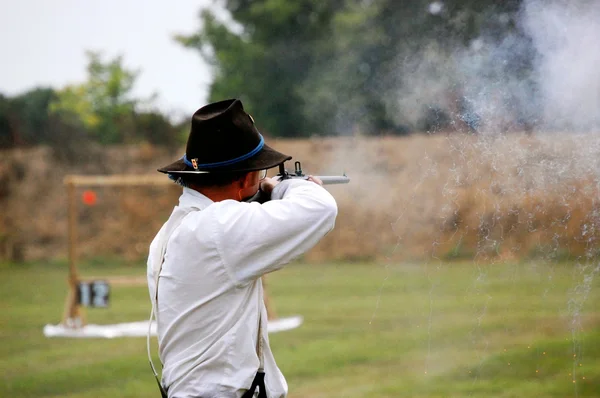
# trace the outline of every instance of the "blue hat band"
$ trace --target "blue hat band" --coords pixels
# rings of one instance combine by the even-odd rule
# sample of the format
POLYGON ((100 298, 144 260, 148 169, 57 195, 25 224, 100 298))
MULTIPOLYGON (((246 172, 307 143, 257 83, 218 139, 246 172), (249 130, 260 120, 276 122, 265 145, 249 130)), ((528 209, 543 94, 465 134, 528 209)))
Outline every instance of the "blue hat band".
POLYGON ((229 160, 217 162, 200 164, 200 163, 193 164, 187 157, 185 153, 182 158, 182 159, 187 166, 195 169, 196 170, 200 169, 204 169, 227 166, 235 164, 245 160, 255 155, 263 149, 264 145, 264 141, 263 136, 259 134, 260 136, 260 140, 257 146, 251 151, 241 156, 229 160))

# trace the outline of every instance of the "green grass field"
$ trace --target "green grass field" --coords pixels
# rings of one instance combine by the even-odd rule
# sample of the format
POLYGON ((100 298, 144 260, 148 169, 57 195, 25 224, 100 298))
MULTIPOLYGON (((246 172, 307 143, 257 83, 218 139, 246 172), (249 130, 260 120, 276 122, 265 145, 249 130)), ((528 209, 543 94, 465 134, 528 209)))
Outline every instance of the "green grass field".
MULTIPOLYGON (((302 314, 305 322, 299 329, 270 335, 271 344, 279 365, 288 380, 292 397, 600 397, 600 274, 571 265, 517 264, 490 265, 433 263, 420 265, 342 264, 310 265, 295 264, 268 277, 270 295, 280 316, 302 314)), ((66 265, 60 264, 5 265, 0 265, 0 397, 160 397, 147 363, 144 338, 98 339, 47 339, 41 334, 44 324, 60 322, 66 291, 66 265)), ((89 309, 87 313, 89 323, 110 323, 144 320, 150 311, 146 287, 113 287, 111 309, 89 309)), ((82 267, 82 274, 144 275, 144 266, 115 267, 97 264, 82 267)))

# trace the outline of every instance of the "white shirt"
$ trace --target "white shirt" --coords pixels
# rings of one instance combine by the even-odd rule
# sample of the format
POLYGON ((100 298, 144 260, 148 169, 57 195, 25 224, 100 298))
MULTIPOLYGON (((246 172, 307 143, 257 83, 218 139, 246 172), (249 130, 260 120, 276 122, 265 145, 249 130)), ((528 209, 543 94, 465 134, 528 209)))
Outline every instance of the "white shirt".
POLYGON ((263 204, 241 202, 230 200, 215 202, 194 190, 185 188, 171 216, 177 223, 167 243, 164 225, 151 244, 148 265, 148 281, 150 296, 154 299, 155 287, 153 269, 159 269, 160 247, 166 243, 166 249, 158 286, 157 328, 160 358, 163 364, 162 382, 168 389, 168 397, 241 397, 250 386, 259 366, 259 359, 256 351, 258 330, 259 310, 261 311, 265 380, 268 398, 286 397, 287 384, 275 361, 269 346, 266 309, 263 300, 261 276, 276 270, 310 249, 333 228, 337 212, 336 201, 325 189, 314 183, 302 180, 284 180, 273 189, 271 201, 263 204))

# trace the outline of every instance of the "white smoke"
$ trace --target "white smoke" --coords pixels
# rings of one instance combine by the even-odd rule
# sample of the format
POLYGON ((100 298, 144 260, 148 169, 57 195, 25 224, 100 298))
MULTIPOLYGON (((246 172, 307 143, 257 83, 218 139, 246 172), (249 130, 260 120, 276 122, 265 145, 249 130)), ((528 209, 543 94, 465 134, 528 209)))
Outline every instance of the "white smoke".
POLYGON ((499 38, 492 27, 473 40, 467 48, 444 49, 433 43, 423 47, 417 54, 403 55, 399 62, 401 66, 400 86, 392 96, 387 108, 390 115, 395 115, 397 122, 407 121, 415 126, 433 108, 441 108, 448 112, 456 129, 476 128, 483 133, 495 133, 508 130, 565 131, 600 131, 600 9, 599 0, 526 0, 512 22, 507 14, 493 15, 491 22, 501 27, 513 22, 520 30, 499 29, 507 34, 499 38))
POLYGON ((436 15, 440 14, 443 10, 444 6, 442 2, 440 1, 435 1, 431 3, 430 3, 428 7, 428 10, 430 14, 436 15))
POLYGON ((575 130, 600 130, 600 1, 573 0, 569 1, 555 0, 551 1, 529 0, 524 3, 522 18, 524 26, 532 39, 538 54, 535 67, 537 82, 540 89, 540 97, 542 101, 544 122, 550 127, 566 131, 575 130))

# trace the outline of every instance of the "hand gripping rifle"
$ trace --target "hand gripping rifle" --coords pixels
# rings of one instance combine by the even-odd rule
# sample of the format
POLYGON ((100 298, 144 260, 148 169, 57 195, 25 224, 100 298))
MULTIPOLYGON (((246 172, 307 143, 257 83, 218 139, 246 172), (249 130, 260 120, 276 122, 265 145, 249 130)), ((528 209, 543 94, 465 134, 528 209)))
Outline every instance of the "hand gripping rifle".
MULTIPOLYGON (((293 173, 289 173, 285 168, 283 163, 279 165, 279 173, 274 178, 280 181, 291 179, 302 179, 306 180, 310 177, 303 173, 300 161, 295 161, 295 169, 293 173)), ((341 176, 313 176, 322 180, 323 185, 344 184, 349 183, 350 179, 344 174, 341 176)), ((259 190, 256 195, 246 200, 248 202, 253 202, 264 203, 270 200, 270 195, 263 192, 264 191, 259 190)))

